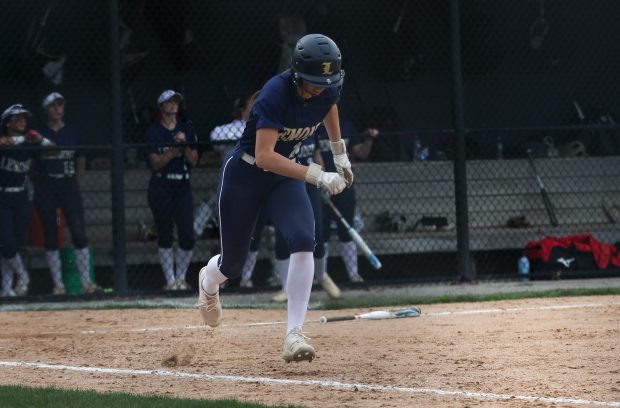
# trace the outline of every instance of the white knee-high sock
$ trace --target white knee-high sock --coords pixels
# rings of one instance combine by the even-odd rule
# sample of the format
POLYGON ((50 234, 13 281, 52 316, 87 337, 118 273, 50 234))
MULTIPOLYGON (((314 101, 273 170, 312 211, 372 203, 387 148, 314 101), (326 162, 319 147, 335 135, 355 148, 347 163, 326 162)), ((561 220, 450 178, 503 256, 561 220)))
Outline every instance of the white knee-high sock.
POLYGON ((314 277, 318 280, 316 281, 320 282, 325 278, 327 265, 327 255, 323 256, 325 257, 319 258, 315 258, 314 261, 315 262, 314 269, 314 277))
POLYGON ((13 270, 15 276, 21 279, 28 279, 28 276, 23 264, 20 254, 19 253, 14 256, 14 257, 7 260, 9 265, 13 270))
POLYGON ((82 286, 83 285, 90 283, 90 256, 88 246, 80 249, 75 249, 77 267, 80 273, 82 286))
POLYGON ((64 286, 62 279, 61 270, 61 264, 60 255, 58 250, 54 250, 50 251, 46 251, 46 258, 55 286, 64 286))
POLYGON ((12 268, 9 264, 8 260, 3 257, 0 261, 1 272, 2 276, 2 293, 6 294, 11 290, 13 285, 14 273, 12 268))
POLYGON ((288 297, 288 316, 287 333, 298 326, 302 326, 304 322, 312 287, 312 283, 314 272, 314 261, 312 252, 298 252, 291 254, 290 258, 289 271, 286 290, 288 297))
POLYGON ((242 270, 242 280, 250 280, 254 270, 257 260, 258 255, 258 251, 250 251, 247 257, 242 270))
POLYGON ((274 259, 274 268, 277 276, 280 281, 282 287, 286 292, 287 284, 287 279, 290 260, 289 257, 285 259, 274 259))
POLYGON ((192 250, 187 251, 182 249, 178 248, 176 252, 176 259, 175 257, 176 265, 176 280, 184 280, 193 254, 192 250))
POLYGON ((358 262, 357 247, 354 241, 349 242, 340 242, 341 255, 343 259, 349 278, 358 274, 358 262))
POLYGON ((14 257, 7 260, 9 266, 13 271, 14 277, 18 278, 17 279, 17 285, 27 285, 30 281, 28 273, 25 268, 23 264, 22 259, 18 252, 14 257))
POLYGON ((175 282, 174 265, 174 254, 172 248, 163 248, 159 247, 158 250, 159 260, 166 280, 169 285, 175 282))
POLYGON ((202 269, 206 269, 205 277, 203 281, 199 283, 204 291, 205 290, 207 294, 214 295, 218 293, 219 289, 221 283, 225 282, 228 278, 220 272, 218 265, 220 255, 218 254, 210 259, 207 265, 202 269))

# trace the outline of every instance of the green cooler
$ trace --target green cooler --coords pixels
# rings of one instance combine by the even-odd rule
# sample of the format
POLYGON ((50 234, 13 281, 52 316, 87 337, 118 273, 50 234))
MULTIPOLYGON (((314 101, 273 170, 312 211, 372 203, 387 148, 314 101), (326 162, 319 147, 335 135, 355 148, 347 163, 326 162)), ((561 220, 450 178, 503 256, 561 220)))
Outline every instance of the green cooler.
MULTIPOLYGON (((62 278, 65 288, 66 294, 71 295, 80 295, 82 287, 81 282, 80 273, 77 267, 75 249, 71 247, 64 247, 59 250, 60 254, 62 269, 62 278)), ((89 274, 91 282, 95 282, 93 258, 92 249, 89 247, 90 262, 89 267, 89 274)))

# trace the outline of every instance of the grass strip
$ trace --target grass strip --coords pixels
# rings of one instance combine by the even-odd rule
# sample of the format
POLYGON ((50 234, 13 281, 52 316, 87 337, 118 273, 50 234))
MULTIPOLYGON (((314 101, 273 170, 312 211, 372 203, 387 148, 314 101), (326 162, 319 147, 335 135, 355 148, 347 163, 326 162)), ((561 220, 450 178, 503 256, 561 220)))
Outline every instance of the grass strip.
POLYGON ((232 400, 196 400, 156 396, 145 396, 122 393, 101 393, 92 391, 70 390, 51 388, 39 388, 19 386, 0 386, 0 405, 5 408, 29 408, 46 407, 81 408, 85 407, 94 408, 122 407, 141 408, 174 408, 178 407, 189 408, 195 407, 208 408, 236 408, 295 407, 291 405, 282 406, 266 405, 254 403, 245 403, 232 400))
MULTIPOLYGON (((333 310, 366 307, 376 307, 427 304, 468 302, 481 302, 524 299, 581 296, 616 295, 620 294, 620 287, 605 287, 603 288, 572 288, 528 291, 502 292, 487 294, 457 294, 435 295, 391 295, 387 293, 370 297, 348 298, 310 302, 309 310, 333 310)), ((12 305, 0 306, 0 311, 48 311, 71 310, 111 310, 134 309, 193 309, 195 304, 171 299, 151 300, 132 300, 110 299, 105 301, 52 303, 44 304, 32 304, 24 303, 12 305)), ((225 309, 286 309, 286 304, 263 301, 262 302, 233 304, 227 303, 224 296, 223 302, 225 309)))
POLYGON ((489 294, 458 294, 435 296, 395 296, 375 298, 345 299, 328 300, 324 302, 319 309, 332 310, 366 307, 402 306, 407 305, 433 304, 444 303, 479 302, 541 298, 569 297, 588 296, 615 295, 620 294, 620 288, 584 288, 582 289, 557 289, 546 291, 535 291, 509 292, 489 294))

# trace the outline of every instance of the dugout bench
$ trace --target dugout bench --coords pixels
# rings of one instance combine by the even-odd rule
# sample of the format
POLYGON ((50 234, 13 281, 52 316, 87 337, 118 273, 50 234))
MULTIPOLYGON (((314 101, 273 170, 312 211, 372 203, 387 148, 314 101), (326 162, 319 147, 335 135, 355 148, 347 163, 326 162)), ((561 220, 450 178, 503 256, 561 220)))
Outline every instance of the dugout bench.
MULTIPOLYGON (((620 225, 611 223, 603 208, 603 203, 620 207, 620 157, 538 159, 537 165, 556 210, 559 226, 551 227, 534 177, 526 160, 486 160, 467 162, 470 245, 472 251, 507 249, 522 249, 528 241, 540 239, 548 235, 562 236, 577 233, 591 233, 599 240, 612 243, 620 240, 620 225), (525 216, 531 226, 524 228, 507 228, 506 224, 510 217, 525 216)), ((354 165, 357 205, 365 224, 362 236, 377 255, 456 251, 455 206, 453 163, 445 161, 419 162, 360 163, 354 165), (431 230, 419 227, 413 230, 413 224, 423 216, 445 217, 453 228, 431 230), (398 231, 384 231, 376 223, 377 217, 385 212, 403 218, 398 231)), ((109 170, 87 171, 81 182, 88 238, 93 249, 95 266, 113 266, 111 181, 109 170)), ((146 168, 125 171, 126 259, 127 265, 158 264, 155 241, 143 241, 138 233, 140 222, 152 223, 152 216, 148 207, 146 190, 151 173, 146 168)), ((216 189, 219 171, 215 168, 199 168, 193 171, 192 184, 196 204, 213 196, 216 189)), ((218 239, 198 239, 192 262, 206 262, 218 248, 218 239)), ((30 268, 46 268, 44 248, 27 248, 27 263, 30 268)), ((339 253, 333 233, 329 252, 334 256, 339 253)), ((266 245, 261 245, 261 259, 271 255, 266 245)))

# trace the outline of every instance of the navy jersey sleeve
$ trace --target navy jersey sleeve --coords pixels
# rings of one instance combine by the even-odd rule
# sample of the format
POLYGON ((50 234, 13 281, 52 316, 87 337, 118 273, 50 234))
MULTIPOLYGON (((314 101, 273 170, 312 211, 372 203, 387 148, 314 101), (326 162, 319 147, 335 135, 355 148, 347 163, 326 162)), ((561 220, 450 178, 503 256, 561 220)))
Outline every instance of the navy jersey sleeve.
POLYGON ((286 82, 279 77, 275 77, 268 81, 262 89, 253 107, 252 112, 256 119, 256 129, 265 128, 273 128, 282 131, 284 127, 285 106, 287 99, 287 91, 286 82))

